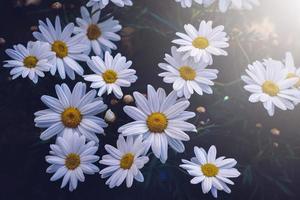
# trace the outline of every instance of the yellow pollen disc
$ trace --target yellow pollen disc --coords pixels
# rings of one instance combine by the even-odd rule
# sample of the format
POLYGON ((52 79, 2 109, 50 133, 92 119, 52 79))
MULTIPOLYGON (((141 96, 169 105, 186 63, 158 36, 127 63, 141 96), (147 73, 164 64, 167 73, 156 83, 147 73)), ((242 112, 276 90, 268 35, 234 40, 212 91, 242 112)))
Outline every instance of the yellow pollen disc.
POLYGON ((166 116, 162 113, 156 112, 148 116, 147 121, 147 125, 150 131, 150 132, 155 133, 163 133, 166 128, 167 128, 168 124, 168 120, 166 116))
POLYGON ((298 88, 299 86, 300 88, 300 77, 293 73, 289 73, 287 76, 287 78, 298 78, 299 80, 298 81, 294 86, 298 88))
POLYGON ((192 45, 196 48, 200 49, 204 49, 208 47, 209 45, 209 41, 204 37, 197 37, 192 43, 192 45))
POLYGON ((38 59, 34 56, 29 56, 25 58, 24 58, 23 62, 25 67, 30 68, 34 68, 36 65, 38 61, 38 59))
POLYGON ((65 165, 69 170, 73 170, 77 168, 80 164, 81 160, 80 162, 80 157, 79 155, 74 153, 69 153, 71 154, 68 154, 65 160, 65 165))
POLYGON ((216 165, 209 163, 206 164, 201 166, 201 170, 203 174, 207 177, 214 177, 218 174, 219 170, 219 169, 216 165))
POLYGON ((196 71, 192 68, 188 66, 183 66, 179 68, 179 72, 181 77, 185 80, 194 80, 196 76, 196 71))
POLYGON ((69 128, 76 128, 80 123, 82 119, 82 116, 80 112, 77 108, 69 107, 63 111, 61 115, 61 119, 64 125, 69 128))
POLYGON ((271 96, 277 96, 277 95, 280 91, 280 90, 277 84, 272 81, 265 81, 262 86, 262 88, 263 92, 271 96))
POLYGON ((68 48, 66 44, 67 43, 65 43, 61 41, 58 40, 56 41, 52 44, 52 51, 54 51, 55 52, 57 57, 62 58, 66 57, 68 54, 68 48))
POLYGON ((117 73, 113 70, 108 70, 106 71, 105 71, 102 75, 104 81, 109 84, 110 83, 115 83, 118 77, 117 78, 117 73))
POLYGON ((134 161, 134 155, 130 153, 128 153, 124 155, 123 156, 120 161, 120 167, 123 169, 130 169, 134 161))
POLYGON ((102 34, 100 28, 96 25, 95 24, 91 24, 91 26, 90 24, 87 30, 87 34, 86 34, 89 40, 94 40, 98 39, 101 35, 102 34))

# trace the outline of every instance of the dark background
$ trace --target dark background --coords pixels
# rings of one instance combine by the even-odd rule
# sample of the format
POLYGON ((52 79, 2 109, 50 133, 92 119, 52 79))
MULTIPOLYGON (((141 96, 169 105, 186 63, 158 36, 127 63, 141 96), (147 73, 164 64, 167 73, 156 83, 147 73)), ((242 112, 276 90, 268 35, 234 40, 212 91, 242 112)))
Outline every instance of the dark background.
MULTIPOLYGON (((128 190, 123 184, 120 188, 109 189, 99 175, 86 176, 86 181, 78 186, 77 190, 71 193, 66 188, 60 189, 61 180, 50 183, 51 174, 44 173, 48 165, 44 160, 49 151, 49 146, 54 140, 43 142, 39 140, 40 129, 34 127, 34 112, 45 108, 39 98, 45 94, 55 96, 54 85, 65 82, 72 88, 77 81, 84 81, 77 75, 76 81, 62 80, 57 76, 48 75, 35 85, 28 79, 19 78, 12 81, 9 75, 9 70, 1 67, 0 74, 0 200, 45 200, 52 199, 59 200, 104 199, 119 200, 186 199, 190 200, 213 199, 210 195, 202 195, 201 185, 191 185, 188 181, 192 178, 178 168, 181 158, 188 159, 193 156, 193 146, 197 145, 206 148, 213 144, 217 146, 219 156, 225 155, 236 159, 242 176, 234 180, 236 186, 230 186, 233 192, 229 195, 219 191, 219 199, 248 200, 252 199, 261 200, 266 199, 279 200, 300 199, 300 173, 299 106, 293 111, 282 112, 277 110, 274 117, 270 118, 260 104, 252 104, 247 101, 248 93, 242 89, 243 84, 239 79, 248 63, 268 57, 283 59, 286 51, 292 51, 296 61, 300 62, 299 55, 300 16, 298 12, 300 8, 299 2, 292 0, 283 1, 277 0, 261 0, 263 4, 252 11, 230 11, 225 14, 218 13, 215 7, 204 9, 198 5, 188 10, 182 8, 172 0, 134 0, 134 7, 118 8, 111 6, 104 9, 104 15, 112 12, 125 28, 122 32, 122 41, 118 43, 119 51, 133 61, 139 79, 131 88, 125 89, 125 93, 129 94, 136 90, 144 93, 147 83, 171 91, 171 86, 163 83, 157 75, 160 71, 156 64, 163 61, 164 53, 169 53, 176 31, 183 32, 183 25, 188 22, 198 26, 200 20, 213 20, 215 25, 224 24, 230 39, 229 57, 215 57, 213 67, 221 71, 212 95, 192 96, 190 110, 195 110, 199 106, 205 106, 207 113, 197 113, 197 117, 191 121, 198 126, 199 132, 191 135, 191 141, 185 143, 187 152, 177 155, 170 149, 168 162, 164 166, 153 156, 142 171, 145 177, 145 183, 134 182, 134 186, 128 190), (280 135, 274 135, 269 132, 273 128, 280 130, 280 135), (262 124, 261 128, 256 127, 257 123, 262 124)), ((37 5, 25 5, 25 1, 0 0, 0 37, 5 39, 5 43, 0 45, 0 59, 1 63, 8 58, 3 51, 19 43, 25 44, 32 38, 32 26, 38 25, 38 19, 43 20, 47 17, 53 18, 58 14, 64 23, 71 22, 80 15, 79 9, 86 1, 60 1, 64 7, 60 9, 52 9, 51 5, 56 1, 43 0, 37 5)), ((117 116, 117 120, 106 129, 106 136, 100 136, 99 156, 105 154, 103 146, 107 143, 115 145, 118 134, 116 129, 128 121, 122 110, 124 104, 121 100, 115 106, 110 103, 113 97, 105 97, 105 101, 117 116)), ((82 63, 87 71, 86 65, 82 63)))

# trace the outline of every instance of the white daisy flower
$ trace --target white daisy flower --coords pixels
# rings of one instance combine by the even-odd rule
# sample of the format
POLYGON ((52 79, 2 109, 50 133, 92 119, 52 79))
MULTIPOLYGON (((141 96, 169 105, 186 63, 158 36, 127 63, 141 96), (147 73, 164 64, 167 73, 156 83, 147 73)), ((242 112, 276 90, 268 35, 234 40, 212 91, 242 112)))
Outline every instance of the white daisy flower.
POLYGON ((38 83, 38 77, 43 77, 45 76, 44 72, 48 72, 52 66, 50 63, 53 59, 55 55, 54 53, 50 51, 50 47, 49 44, 37 41, 38 42, 32 42, 28 42, 26 47, 20 44, 12 46, 15 49, 8 49, 5 51, 7 55, 11 57, 14 60, 9 60, 5 61, 4 67, 13 68, 10 72, 12 79, 14 79, 20 76, 24 78, 28 76, 34 83, 38 83))
POLYGON ((51 49, 56 55, 53 66, 50 70, 51 74, 54 75, 57 69, 61 78, 64 79, 66 78, 66 74, 73 80, 75 79, 75 75, 74 70, 78 74, 82 76, 84 72, 83 68, 74 60, 85 61, 89 60, 88 56, 82 53, 87 50, 88 46, 82 43, 80 37, 73 37, 71 36, 74 30, 74 24, 70 23, 62 30, 60 19, 57 15, 55 22, 55 26, 54 27, 47 17, 46 23, 39 21, 39 28, 40 32, 34 32, 33 35, 36 39, 40 41, 47 42, 51 45, 51 49))
POLYGON ((91 16, 87 9, 85 7, 81 7, 81 14, 82 18, 76 18, 76 21, 79 27, 74 27, 74 34, 81 38, 81 42, 87 45, 89 48, 85 53, 88 55, 92 49, 95 54, 103 58, 103 52, 107 51, 111 52, 111 49, 115 50, 118 47, 111 41, 119 41, 121 38, 116 32, 120 31, 122 27, 119 23, 120 22, 112 17, 102 22, 99 22, 101 12, 100 10, 95 13, 91 16))
POLYGON ((173 89, 177 92, 178 98, 183 96, 188 100, 194 92, 194 91, 200 95, 203 95, 203 91, 205 93, 212 94, 213 92, 210 86, 213 86, 214 84, 213 80, 217 78, 218 70, 214 69, 207 69, 207 64, 199 62, 197 63, 192 59, 188 59, 184 60, 182 53, 178 52, 176 47, 171 47, 171 55, 165 54, 165 61, 168 63, 160 63, 159 67, 167 72, 160 73, 159 76, 164 77, 164 82, 173 84, 173 89))
POLYGON ((248 10, 252 10, 254 6, 259 6, 260 4, 259 0, 243 0, 242 3, 242 8, 248 10))
POLYGON ((151 147, 155 156, 160 159, 162 163, 166 162, 168 155, 168 144, 177 152, 184 152, 185 147, 181 141, 187 141, 191 138, 183 131, 196 131, 196 126, 185 121, 194 117, 196 113, 185 111, 191 103, 185 99, 177 100, 177 93, 173 91, 167 97, 164 89, 160 88, 156 91, 151 85, 148 85, 147 100, 140 92, 133 92, 137 107, 129 106, 124 106, 124 112, 135 121, 122 126, 117 130, 125 136, 138 135, 142 135, 144 140, 147 145, 147 152, 151 145, 151 147))
POLYGON ((188 8, 192 6, 193 0, 175 0, 176 2, 180 2, 181 3, 181 7, 186 8, 188 8))
POLYGON ((230 45, 226 42, 229 40, 226 36, 227 34, 223 31, 225 26, 218 26, 212 29, 212 21, 207 22, 201 21, 200 25, 197 31, 194 26, 190 24, 183 26, 187 34, 177 32, 176 35, 182 39, 176 39, 172 41, 172 42, 181 46, 178 49, 179 52, 184 52, 183 59, 187 59, 191 57, 194 58, 195 62, 202 62, 206 63, 210 65, 213 63, 212 55, 227 55, 227 52, 222 49, 226 48, 230 45))
POLYGON ((69 182, 69 190, 72 191, 76 189, 78 184, 78 181, 83 182, 86 180, 84 174, 92 175, 99 171, 98 167, 95 165, 93 163, 99 160, 99 156, 93 155, 97 152, 98 148, 93 140, 87 143, 85 137, 75 132, 74 134, 69 132, 60 137, 58 137, 55 144, 50 145, 51 150, 50 155, 46 156, 46 160, 50 165, 45 172, 50 173, 54 173, 50 180, 55 181, 63 177, 61 188, 65 187, 69 182))
POLYGON ((217 191, 222 190, 227 193, 231 193, 231 191, 227 184, 234 185, 234 183, 228 178, 235 178, 240 176, 240 172, 236 169, 234 167, 237 163, 235 159, 222 157, 216 158, 217 152, 215 146, 210 146, 208 153, 202 148, 194 147, 194 152, 196 156, 191 159, 191 161, 186 160, 182 159, 183 164, 180 165, 180 167, 186 170, 190 175, 195 177, 191 180, 191 184, 197 184, 201 183, 203 193, 205 194, 211 191, 212 195, 217 199, 217 191))
POLYGON ((137 137, 134 141, 132 137, 127 137, 126 142, 124 137, 120 135, 117 141, 117 148, 110 145, 105 145, 105 149, 110 154, 104 155, 100 161, 100 165, 101 164, 109 166, 100 171, 101 178, 105 178, 109 177, 106 183, 111 188, 120 186, 126 179, 126 185, 128 188, 132 186, 134 179, 139 182, 143 182, 144 180, 143 174, 140 171, 149 160, 149 158, 144 155, 145 150, 145 146, 142 141, 142 137, 137 137))
POLYGON ((219 0, 219 9, 221 12, 225 12, 230 8, 241 10, 244 9, 250 10, 254 7, 252 6, 258 6, 260 4, 258 0, 219 0))
POLYGON ((128 6, 132 6, 133 4, 132 0, 89 0, 87 4, 87 7, 92 7, 93 12, 99 9, 102 9, 108 5, 110 1, 116 5, 117 6, 121 7, 128 6))
POLYGON ((39 111, 35 113, 35 123, 36 127, 47 128, 46 130, 42 132, 40 137, 42 140, 46 140, 56 135, 59 135, 66 132, 77 132, 81 135, 83 135, 89 140, 99 141, 96 134, 104 133, 103 127, 106 127, 107 125, 103 119, 99 117, 94 116, 104 111, 107 107, 100 98, 95 98, 97 92, 94 89, 86 93, 86 84, 79 82, 75 86, 72 92, 70 91, 69 87, 65 84, 55 86, 56 92, 59 99, 49 96, 45 95, 41 97, 42 102, 50 108, 48 109, 39 111))
MULTIPOLYGON (((224 13, 225 12, 230 8, 234 9, 243 10, 241 9, 251 10, 254 6, 258 6, 260 4, 259 1, 260 0, 219 0, 218 3, 219 10, 224 13)), ((176 2, 180 2, 182 7, 184 8, 191 7, 193 2, 193 1, 201 5, 203 5, 206 7, 207 7, 213 4, 216 0, 175 0, 176 2)))
POLYGON ((215 0, 176 0, 174 1, 179 2, 181 3, 181 7, 186 8, 188 8, 192 6, 193 1, 201 5, 203 4, 204 6, 208 6, 212 4, 215 0))
POLYGON ((84 76, 84 80, 92 82, 91 87, 94 88, 99 88, 98 96, 102 96, 106 91, 108 95, 109 94, 113 93, 118 99, 122 99, 123 93, 120 87, 130 87, 131 83, 135 83, 138 77, 134 74, 137 72, 133 69, 129 69, 133 63, 130 61, 126 61, 126 58, 118 53, 114 58, 109 52, 105 52, 104 60, 97 56, 93 56, 92 59, 87 62, 88 65, 95 74, 87 75, 84 76))
POLYGON ((280 110, 294 109, 294 104, 291 102, 299 102, 300 91, 292 87, 299 81, 299 78, 294 77, 292 78, 288 78, 288 70, 284 68, 283 64, 281 62, 270 59, 266 60, 262 63, 258 61, 254 62, 253 65, 249 65, 247 71, 247 76, 241 76, 242 79, 247 85, 243 87, 248 91, 252 93, 249 98, 249 101, 253 103, 262 102, 269 115, 273 116, 275 111, 275 107, 282 109, 280 110))
POLYGON ((288 76, 286 77, 291 78, 295 77, 299 79, 299 80, 294 86, 299 89, 300 89, 300 68, 295 66, 293 55, 289 52, 286 53, 285 62, 285 67, 288 71, 288 76))

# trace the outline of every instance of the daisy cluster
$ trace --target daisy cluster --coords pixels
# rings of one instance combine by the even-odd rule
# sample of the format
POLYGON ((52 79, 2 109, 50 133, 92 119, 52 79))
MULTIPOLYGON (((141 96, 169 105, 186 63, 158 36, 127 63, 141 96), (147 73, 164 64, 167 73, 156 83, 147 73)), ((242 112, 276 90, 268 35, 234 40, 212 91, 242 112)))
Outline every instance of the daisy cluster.
POLYGON ((165 71, 159 74, 159 76, 163 77, 163 82, 172 84, 174 91, 176 91, 178 97, 184 97, 188 100, 194 92, 202 96, 204 93, 211 94, 213 93, 212 87, 214 84, 213 80, 217 79, 218 70, 209 68, 209 66, 213 64, 213 56, 226 56, 227 52, 223 49, 229 47, 228 41, 229 39, 224 31, 224 26, 219 26, 213 27, 212 21, 201 21, 199 27, 197 28, 190 24, 184 25, 185 33, 175 33, 180 38, 173 40, 173 43, 180 47, 173 46, 171 49, 171 55, 167 54, 165 56, 166 63, 160 63, 159 67, 165 71))
MULTIPOLYGON (((187 121, 195 117, 195 113, 187 110, 190 105, 189 100, 195 92, 199 95, 213 94, 214 81, 218 78, 219 71, 211 67, 214 63, 214 58, 218 56, 227 56, 226 48, 229 47, 229 39, 223 25, 214 26, 212 21, 201 21, 197 27, 189 23, 184 26, 184 32, 176 32, 177 38, 172 41, 171 54, 165 54, 164 62, 157 64, 162 71, 159 75, 165 83, 172 84, 173 91, 168 93, 162 88, 155 88, 149 83, 146 94, 135 91, 131 97, 136 105, 127 105, 122 109, 132 121, 118 128, 119 135, 115 146, 107 144, 104 147, 108 154, 101 157, 96 155, 99 147, 99 135, 104 133, 109 121, 115 120, 115 115, 104 102, 103 97, 107 95, 113 95, 120 100, 124 96, 122 88, 131 86, 137 79, 136 72, 132 67, 132 62, 120 54, 113 52, 118 49, 116 44, 121 38, 118 33, 122 28, 118 20, 113 17, 101 18, 101 11, 110 3, 118 7, 132 6, 133 2, 129 0, 89 0, 86 6, 81 7, 81 16, 76 19, 76 23, 69 23, 63 26, 59 17, 52 21, 48 18, 44 21, 39 21, 38 31, 32 33, 36 41, 30 41, 26 46, 19 44, 5 51, 12 60, 5 61, 4 67, 11 68, 10 73, 14 79, 20 76, 27 77, 36 84, 39 77, 44 77, 46 72, 64 79, 68 78, 75 80, 76 76, 81 76, 85 82, 90 83, 90 90, 84 82, 77 82, 73 88, 64 83, 55 86, 56 97, 42 95, 41 100, 47 108, 36 112, 34 121, 36 127, 43 129, 40 135, 41 140, 55 139, 55 143, 50 145, 50 155, 46 156, 46 160, 50 165, 46 171, 52 174, 50 181, 62 180, 61 188, 68 186, 70 191, 76 190, 79 182, 85 182, 85 176, 99 173, 101 178, 105 179, 109 188, 119 187, 123 182, 128 188, 133 186, 133 181, 144 182, 142 169, 149 161, 150 152, 163 163, 167 163, 169 147, 179 153, 185 152, 185 142, 190 140, 189 132, 197 132, 197 128, 187 121), (110 120, 105 120, 100 116, 104 111, 110 120), (106 167, 100 168, 94 163, 98 162, 106 167)), ((271 59, 266 59, 261 62, 256 61, 245 70, 247 74, 241 78, 247 84, 244 89, 252 93, 249 98, 250 102, 262 102, 269 115, 274 115, 275 107, 285 110, 292 110, 300 101, 300 70, 296 67, 291 53, 287 53, 284 62, 271 59)), ((219 191, 231 192, 229 186, 234 184, 230 178, 237 178, 241 173, 235 168, 237 161, 231 158, 217 157, 217 149, 213 144, 208 151, 196 146, 194 150, 195 157, 188 160, 183 159, 180 167, 186 170, 189 175, 193 176, 191 184, 201 184, 203 193, 211 192, 216 199, 219 191)), ((220 11, 225 12, 228 8, 249 9, 254 5, 258 4, 258 0, 218 0, 220 11)), ((215 0, 193 0, 198 4, 208 6, 216 2, 215 0)), ((190 7, 193 1, 189 0, 174 0, 181 3, 182 7, 190 7)))
POLYGON ((289 52, 287 52, 284 62, 272 59, 266 59, 261 62, 256 60, 251 66, 250 64, 246 70, 247 75, 241 76, 242 80, 248 85, 244 85, 244 89, 251 93, 249 100, 251 103, 262 102, 264 107, 267 111, 270 116, 274 115, 276 107, 282 110, 293 110, 300 101, 300 68, 295 66, 294 60, 292 54, 289 52))
POLYGON ((258 6, 260 4, 259 1, 260 0, 175 0, 175 1, 180 3, 183 8, 188 8, 192 6, 193 2, 194 2, 205 7, 211 6, 211 5, 215 3, 218 4, 218 7, 221 12, 225 12, 229 9, 231 9, 244 10, 242 9, 251 10, 254 6, 258 6))

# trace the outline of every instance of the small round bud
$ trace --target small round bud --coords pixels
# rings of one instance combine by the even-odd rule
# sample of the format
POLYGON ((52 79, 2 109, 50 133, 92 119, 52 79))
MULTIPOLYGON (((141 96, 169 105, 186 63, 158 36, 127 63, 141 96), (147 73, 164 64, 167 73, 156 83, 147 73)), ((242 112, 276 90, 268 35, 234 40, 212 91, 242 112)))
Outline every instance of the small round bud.
POLYGON ((134 98, 130 95, 125 95, 123 98, 124 103, 126 104, 130 104, 134 102, 134 98))
POLYGON ((6 40, 4 38, 0 37, 0 45, 4 45, 6 42, 6 40))
POLYGON ((196 111, 199 113, 205 113, 206 112, 206 108, 202 106, 200 106, 196 108, 196 111))
POLYGON ((112 110, 110 109, 106 111, 105 116, 104 118, 106 122, 111 123, 115 122, 116 118, 116 116, 112 110))
POLYGON ((262 128, 264 126, 260 123, 256 123, 255 127, 256 125, 256 128, 262 128))
POLYGON ((37 31, 38 31, 38 27, 36 26, 31 26, 30 29, 32 32, 37 31))
POLYGON ((273 145, 273 147, 278 148, 279 146, 280 145, 276 142, 274 142, 273 145))
POLYGON ((278 128, 274 128, 270 130, 271 134, 275 136, 279 136, 280 134, 280 130, 276 129, 278 128))
POLYGON ((131 27, 124 27, 121 32, 121 34, 123 37, 127 37, 132 35, 135 31, 135 29, 131 27))
POLYGON ((111 99, 110 104, 112 105, 116 105, 120 102, 116 99, 111 99))
POLYGON ((59 2, 54 2, 51 6, 52 9, 56 9, 57 10, 62 8, 62 4, 59 2))

